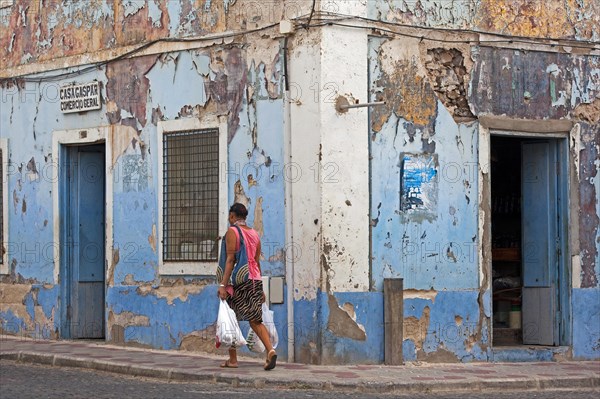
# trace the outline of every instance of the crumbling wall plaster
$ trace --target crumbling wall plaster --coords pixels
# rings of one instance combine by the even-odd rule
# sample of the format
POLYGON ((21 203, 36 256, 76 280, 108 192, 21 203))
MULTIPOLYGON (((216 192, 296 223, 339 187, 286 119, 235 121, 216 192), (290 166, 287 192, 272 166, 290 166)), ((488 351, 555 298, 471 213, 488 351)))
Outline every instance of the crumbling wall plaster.
POLYGON ((449 292, 439 292, 436 304, 426 299, 418 298, 404 300, 405 315, 403 329, 403 347, 405 360, 419 360, 433 362, 450 362, 480 360, 486 360, 488 356, 488 345, 482 340, 479 313, 478 295, 477 291, 449 292))
POLYGON ((57 334, 56 301, 57 287, 49 284, 12 284, 0 283, 0 333, 20 334, 18 335, 39 339, 57 339, 57 334))
POLYGON ((409 133, 409 141, 414 141, 417 129, 422 131, 429 137, 435 135, 433 125, 437 111, 437 100, 432 94, 432 88, 427 77, 427 71, 420 59, 419 40, 385 40, 373 39, 381 42, 376 53, 376 58, 372 57, 370 61, 376 65, 373 87, 373 99, 377 101, 386 101, 385 105, 376 107, 371 110, 371 128, 375 134, 379 132, 392 114, 409 125, 416 126, 409 133), (391 87, 398 88, 392 91, 391 87))
POLYGON ((365 327, 357 323, 354 307, 351 303, 345 303, 341 306, 339 306, 337 301, 333 295, 329 295, 328 305, 329 309, 329 316, 327 324, 327 329, 338 337, 345 337, 357 340, 366 340, 366 334, 365 327))
POLYGON ((427 60, 425 64, 432 82, 433 89, 442 103, 448 108, 457 122, 465 122, 472 121, 476 119, 469 106, 468 99, 468 91, 470 71, 467 69, 464 54, 461 50, 454 48, 449 49, 439 48, 427 49, 427 60))
POLYGON ((187 302, 189 295, 196 295, 208 286, 208 281, 196 282, 193 284, 186 283, 184 279, 180 278, 173 281, 162 279, 160 286, 154 287, 150 284, 145 284, 137 286, 137 291, 140 295, 145 296, 150 294, 155 296, 160 299, 166 299, 168 305, 174 305, 176 298, 181 302, 187 302))

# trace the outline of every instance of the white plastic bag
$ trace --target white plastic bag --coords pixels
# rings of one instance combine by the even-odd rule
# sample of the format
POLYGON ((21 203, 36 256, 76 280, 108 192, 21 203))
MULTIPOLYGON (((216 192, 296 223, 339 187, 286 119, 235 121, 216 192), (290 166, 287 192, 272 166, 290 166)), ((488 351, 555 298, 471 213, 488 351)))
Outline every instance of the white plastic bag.
MULTIPOLYGON (((278 344, 278 334, 275 325, 273 317, 273 312, 268 307, 266 303, 262 303, 262 315, 263 323, 268 331, 270 340, 273 348, 276 348, 278 344)), ((250 328, 246 339, 247 343, 247 347, 252 351, 257 353, 261 353, 265 351, 265 347, 263 343, 257 335, 252 328, 250 328)))
POLYGON ((251 327, 249 330, 248 334, 246 338, 248 350, 249 348, 252 352, 261 353, 265 351, 265 347, 264 345, 258 336, 251 327))
POLYGON ((221 300, 217 319, 216 332, 216 347, 218 348, 222 345, 230 348, 233 344, 237 347, 244 345, 246 345, 246 341, 241 331, 234 311, 229 306, 225 300, 221 300))
POLYGON ((262 303, 262 310, 263 312, 262 316, 263 322, 266 327, 268 331, 271 343, 274 349, 278 344, 278 335, 274 321, 273 312, 268 307, 266 303, 262 303))

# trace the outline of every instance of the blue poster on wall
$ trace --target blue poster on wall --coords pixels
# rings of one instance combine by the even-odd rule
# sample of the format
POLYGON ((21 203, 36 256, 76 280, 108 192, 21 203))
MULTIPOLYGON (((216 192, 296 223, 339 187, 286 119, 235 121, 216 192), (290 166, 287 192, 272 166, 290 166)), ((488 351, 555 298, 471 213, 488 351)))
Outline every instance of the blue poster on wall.
POLYGON ((434 219, 436 216, 436 212, 438 193, 438 167, 437 154, 419 154, 403 153, 401 156, 401 162, 400 185, 401 189, 400 198, 400 210, 407 215, 421 216, 427 219, 434 219))

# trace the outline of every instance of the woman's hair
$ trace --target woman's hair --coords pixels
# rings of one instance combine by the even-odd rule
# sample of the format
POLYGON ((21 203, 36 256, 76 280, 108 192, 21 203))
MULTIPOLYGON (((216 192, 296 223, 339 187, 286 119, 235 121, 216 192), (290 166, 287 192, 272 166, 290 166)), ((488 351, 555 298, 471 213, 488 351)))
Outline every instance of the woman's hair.
POLYGON ((242 204, 240 203, 235 203, 230 207, 229 211, 230 213, 234 213, 236 216, 241 218, 246 219, 248 212, 247 208, 242 204))

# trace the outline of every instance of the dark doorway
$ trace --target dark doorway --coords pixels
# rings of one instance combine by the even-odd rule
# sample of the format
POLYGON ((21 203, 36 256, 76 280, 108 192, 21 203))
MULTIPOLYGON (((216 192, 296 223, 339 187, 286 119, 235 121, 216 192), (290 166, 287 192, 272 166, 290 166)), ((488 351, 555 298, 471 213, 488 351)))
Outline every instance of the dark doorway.
POLYGON ((566 326, 561 326, 565 318, 564 312, 568 281, 562 281, 566 265, 562 257, 565 233, 561 227, 566 219, 565 212, 560 203, 566 183, 564 167, 560 162, 564 140, 554 138, 536 139, 517 136, 492 136, 490 157, 491 163, 491 209, 493 321, 493 342, 495 346, 528 344, 533 345, 559 345, 566 326))

